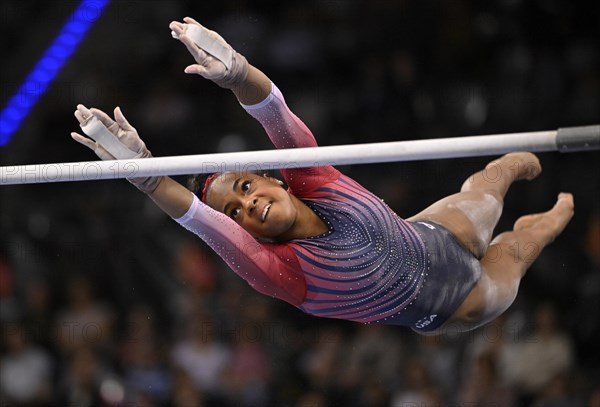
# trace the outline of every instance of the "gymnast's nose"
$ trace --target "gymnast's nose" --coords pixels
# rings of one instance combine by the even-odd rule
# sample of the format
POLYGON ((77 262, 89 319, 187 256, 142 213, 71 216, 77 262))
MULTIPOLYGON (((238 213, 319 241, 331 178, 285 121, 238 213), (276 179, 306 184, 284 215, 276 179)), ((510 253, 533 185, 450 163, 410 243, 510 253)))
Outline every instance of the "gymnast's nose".
POLYGON ((245 203, 245 208, 248 214, 252 215, 255 211, 257 202, 257 198, 251 197, 247 199, 245 203))

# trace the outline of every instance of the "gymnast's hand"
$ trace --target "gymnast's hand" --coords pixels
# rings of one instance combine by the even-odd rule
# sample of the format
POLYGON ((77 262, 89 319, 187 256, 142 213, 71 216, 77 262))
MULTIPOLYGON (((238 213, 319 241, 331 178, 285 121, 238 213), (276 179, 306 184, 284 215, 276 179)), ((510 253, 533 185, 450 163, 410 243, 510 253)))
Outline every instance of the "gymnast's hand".
POLYGON ((114 114, 115 120, 111 119, 106 113, 96 108, 88 109, 86 106, 79 104, 74 114, 79 122, 83 132, 91 137, 91 139, 83 136, 75 132, 70 133, 73 139, 91 149, 103 160, 108 160, 138 158, 146 158, 152 156, 139 136, 135 128, 131 126, 124 116, 119 107, 114 109, 114 114), (103 145, 102 143, 108 144, 110 140, 96 137, 101 127, 90 127, 91 122, 94 118, 98 119, 114 137, 113 141, 121 144, 120 148, 109 145, 103 145))
POLYGON ((248 73, 248 63, 244 57, 238 53, 216 32, 207 29, 190 17, 184 17, 184 23, 172 21, 169 26, 172 31, 172 36, 182 42, 194 58, 197 64, 192 64, 185 68, 185 72, 189 74, 198 74, 224 88, 231 89, 243 83, 248 73))
MULTIPOLYGON (((89 109, 83 105, 79 104, 74 114, 80 124, 82 130, 89 138, 75 132, 70 133, 73 139, 94 151, 98 157, 104 160, 148 158, 152 156, 145 144, 138 135, 137 131, 125 118, 119 107, 114 109, 114 120, 104 112, 95 108, 89 109)), ((156 189, 162 177, 142 177, 140 178, 127 178, 130 182, 143 192, 150 193, 156 189)))

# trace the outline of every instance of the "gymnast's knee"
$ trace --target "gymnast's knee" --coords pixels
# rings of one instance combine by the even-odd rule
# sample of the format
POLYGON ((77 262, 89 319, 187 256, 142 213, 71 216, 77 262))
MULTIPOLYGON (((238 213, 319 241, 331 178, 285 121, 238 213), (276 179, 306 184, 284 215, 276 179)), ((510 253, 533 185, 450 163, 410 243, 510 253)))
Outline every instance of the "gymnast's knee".
POLYGON ((504 198, 502 194, 498 191, 495 189, 489 188, 491 189, 482 189, 481 192, 482 196, 482 200, 487 204, 487 203, 499 206, 500 210, 503 207, 504 203, 504 198))

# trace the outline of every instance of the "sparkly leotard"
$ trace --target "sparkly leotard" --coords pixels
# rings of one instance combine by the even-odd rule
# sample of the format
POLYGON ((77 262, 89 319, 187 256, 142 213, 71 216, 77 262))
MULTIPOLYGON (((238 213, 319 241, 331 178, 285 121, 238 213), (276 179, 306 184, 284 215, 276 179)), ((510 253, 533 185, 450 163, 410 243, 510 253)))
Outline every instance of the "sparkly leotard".
MULTIPOLYGON (((225 215, 212 209, 196 198, 187 213, 177 220, 181 225, 195 233, 217 252, 232 269, 258 291, 285 301, 312 315, 371 323, 390 323, 415 327, 420 319, 426 316, 410 307, 423 286, 429 265, 429 253, 421 236, 414 225, 401 219, 379 198, 329 165, 317 166, 309 168, 289 168, 282 170, 290 192, 307 204, 327 224, 329 231, 323 235, 281 243, 259 243, 233 220, 225 215)), ((310 130, 289 110, 279 90, 273 85, 271 94, 260 104, 243 107, 261 123, 277 148, 309 147, 318 145, 310 130)))

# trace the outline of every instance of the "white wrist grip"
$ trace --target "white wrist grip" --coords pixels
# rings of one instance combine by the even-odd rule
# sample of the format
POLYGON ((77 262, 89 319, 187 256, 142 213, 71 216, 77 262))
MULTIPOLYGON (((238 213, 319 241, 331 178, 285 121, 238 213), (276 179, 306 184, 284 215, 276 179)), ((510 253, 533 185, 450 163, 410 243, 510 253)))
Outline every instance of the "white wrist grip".
POLYGON ((82 131, 89 137, 101 145, 106 150, 117 159, 127 159, 138 158, 139 153, 131 150, 121 142, 116 136, 112 134, 100 120, 96 116, 91 116, 88 120, 81 125, 82 131))
MULTIPOLYGON (((191 38, 197 46, 212 56, 216 58, 224 64, 229 71, 233 63, 234 53, 233 49, 229 45, 224 45, 218 40, 209 35, 206 29, 204 29, 196 25, 189 24, 185 24, 185 34, 191 38)), ((178 39, 179 37, 174 31, 171 32, 172 37, 178 39)))

